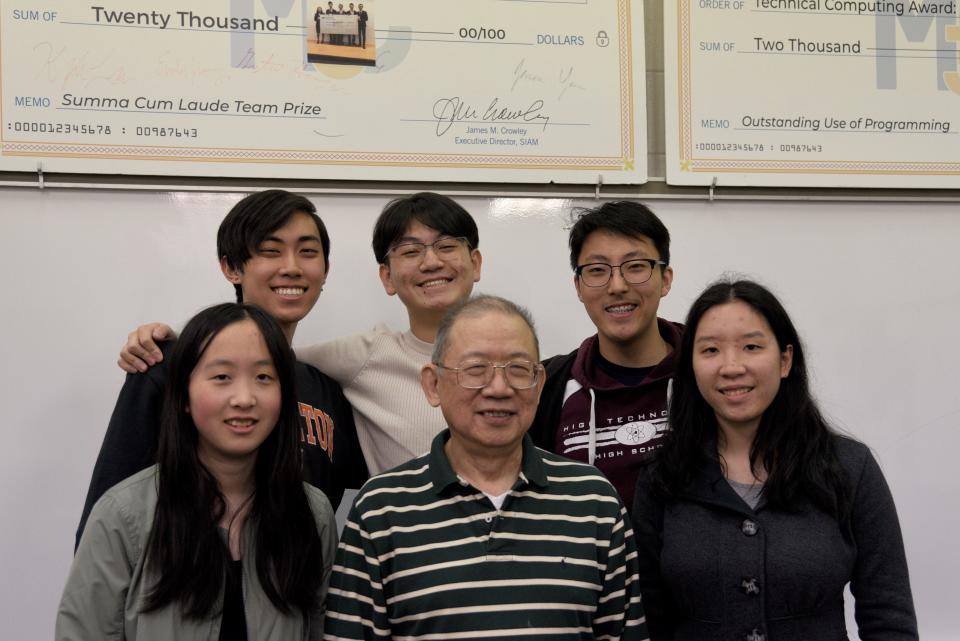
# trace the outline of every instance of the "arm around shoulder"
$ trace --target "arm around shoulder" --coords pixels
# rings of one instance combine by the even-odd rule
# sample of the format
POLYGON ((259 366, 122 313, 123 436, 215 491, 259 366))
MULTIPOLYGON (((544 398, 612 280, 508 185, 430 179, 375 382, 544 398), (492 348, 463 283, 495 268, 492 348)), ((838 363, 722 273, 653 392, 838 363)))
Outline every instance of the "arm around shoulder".
POLYGON ((339 383, 342 387, 348 387, 350 382, 354 380, 369 359, 377 340, 381 333, 379 326, 372 331, 341 337, 322 343, 295 348, 296 358, 314 367, 339 383))

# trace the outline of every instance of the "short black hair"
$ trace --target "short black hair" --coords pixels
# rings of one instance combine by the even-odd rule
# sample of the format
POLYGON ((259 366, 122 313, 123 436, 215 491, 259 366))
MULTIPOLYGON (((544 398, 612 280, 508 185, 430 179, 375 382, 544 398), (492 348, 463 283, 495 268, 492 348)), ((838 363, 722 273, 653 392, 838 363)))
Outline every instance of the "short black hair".
POLYGON ((392 245, 405 233, 411 222, 416 221, 445 235, 466 238, 471 249, 479 248, 479 236, 476 224, 472 217, 464 208, 451 198, 431 192, 422 192, 389 201, 375 223, 372 245, 377 262, 381 264, 387 264, 387 254, 392 245))
POLYGON ((628 201, 612 201, 595 208, 580 208, 573 211, 574 221, 569 234, 570 259, 571 267, 576 270, 584 242, 589 235, 596 231, 604 231, 618 235, 635 238, 642 236, 649 238, 656 248, 660 259, 667 265, 670 261, 670 237, 667 228, 653 212, 641 203, 628 201))
MULTIPOLYGON (((316 225, 320 237, 326 270, 330 267, 329 259, 330 243, 328 232, 323 222, 317 214, 315 206, 305 197, 281 189, 273 189, 254 193, 244 198, 233 207, 221 223, 217 236, 217 259, 226 259, 227 264, 231 269, 242 271, 258 245, 270 234, 286 224, 290 217, 301 212, 310 216, 316 225)), ((243 303, 242 289, 239 284, 235 284, 237 303, 243 303)))

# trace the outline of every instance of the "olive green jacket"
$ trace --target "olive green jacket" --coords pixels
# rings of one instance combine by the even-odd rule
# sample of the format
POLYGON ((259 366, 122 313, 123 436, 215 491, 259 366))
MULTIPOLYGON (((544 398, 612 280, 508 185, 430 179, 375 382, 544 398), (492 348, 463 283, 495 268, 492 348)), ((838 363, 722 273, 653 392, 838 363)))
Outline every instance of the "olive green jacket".
MULTIPOLYGON (((140 612, 155 581, 144 567, 145 548, 154 519, 157 501, 157 467, 153 466, 134 475, 110 489, 94 506, 74 559, 58 610, 55 633, 56 640, 194 641, 219 639, 221 620, 220 616, 203 620, 183 619, 177 603, 149 613, 140 612)), ((248 638, 263 641, 313 640, 322 638, 324 602, 337 543, 337 533, 334 514, 327 498, 320 490, 305 484, 304 488, 314 515, 323 547, 323 567, 315 569, 324 575, 317 608, 307 620, 297 612, 287 615, 276 610, 260 586, 253 561, 255 557, 253 524, 247 524, 242 539, 244 543, 242 583, 248 638)))

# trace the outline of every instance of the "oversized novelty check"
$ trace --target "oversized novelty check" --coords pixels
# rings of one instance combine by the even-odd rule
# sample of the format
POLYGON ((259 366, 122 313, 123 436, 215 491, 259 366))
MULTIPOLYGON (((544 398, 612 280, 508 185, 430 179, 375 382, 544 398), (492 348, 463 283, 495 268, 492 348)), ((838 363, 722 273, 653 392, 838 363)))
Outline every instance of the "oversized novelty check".
POLYGON ((667 182, 680 185, 721 185, 960 188, 960 37, 956 1, 936 2, 841 0, 681 0, 666 3, 665 27, 666 45, 667 182))
POLYGON ((326 34, 356 34, 358 31, 358 18, 354 15, 329 15, 320 18, 320 32, 326 34))
POLYGON ((405 3, 383 0, 349 4, 349 35, 328 35, 317 12, 329 5, 289 0, 219 0, 181 5, 133 0, 122 2, 3 2, 0 14, 0 170, 173 175, 336 179, 615 183, 643 183, 646 179, 645 95, 642 0, 420 0, 405 3))

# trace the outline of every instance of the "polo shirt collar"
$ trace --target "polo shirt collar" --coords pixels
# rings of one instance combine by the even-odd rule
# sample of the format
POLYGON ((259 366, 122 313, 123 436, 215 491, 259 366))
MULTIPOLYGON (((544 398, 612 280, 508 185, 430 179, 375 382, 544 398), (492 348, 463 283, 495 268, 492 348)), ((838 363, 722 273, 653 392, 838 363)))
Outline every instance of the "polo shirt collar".
POLYGON ((547 487, 548 481, 544 462, 539 450, 533 443, 529 434, 525 434, 523 438, 523 451, 520 478, 528 483, 543 487, 547 487))
MULTIPOLYGON (((433 439, 428 459, 429 470, 428 474, 433 486, 435 493, 439 495, 452 485, 462 486, 461 479, 454 471, 445 452, 444 447, 450 436, 450 431, 448 427, 440 433, 433 439)), ((533 443, 529 435, 525 433, 522 443, 522 457, 520 475, 517 485, 532 484, 542 487, 547 487, 548 483, 545 467, 539 451, 533 443)))

